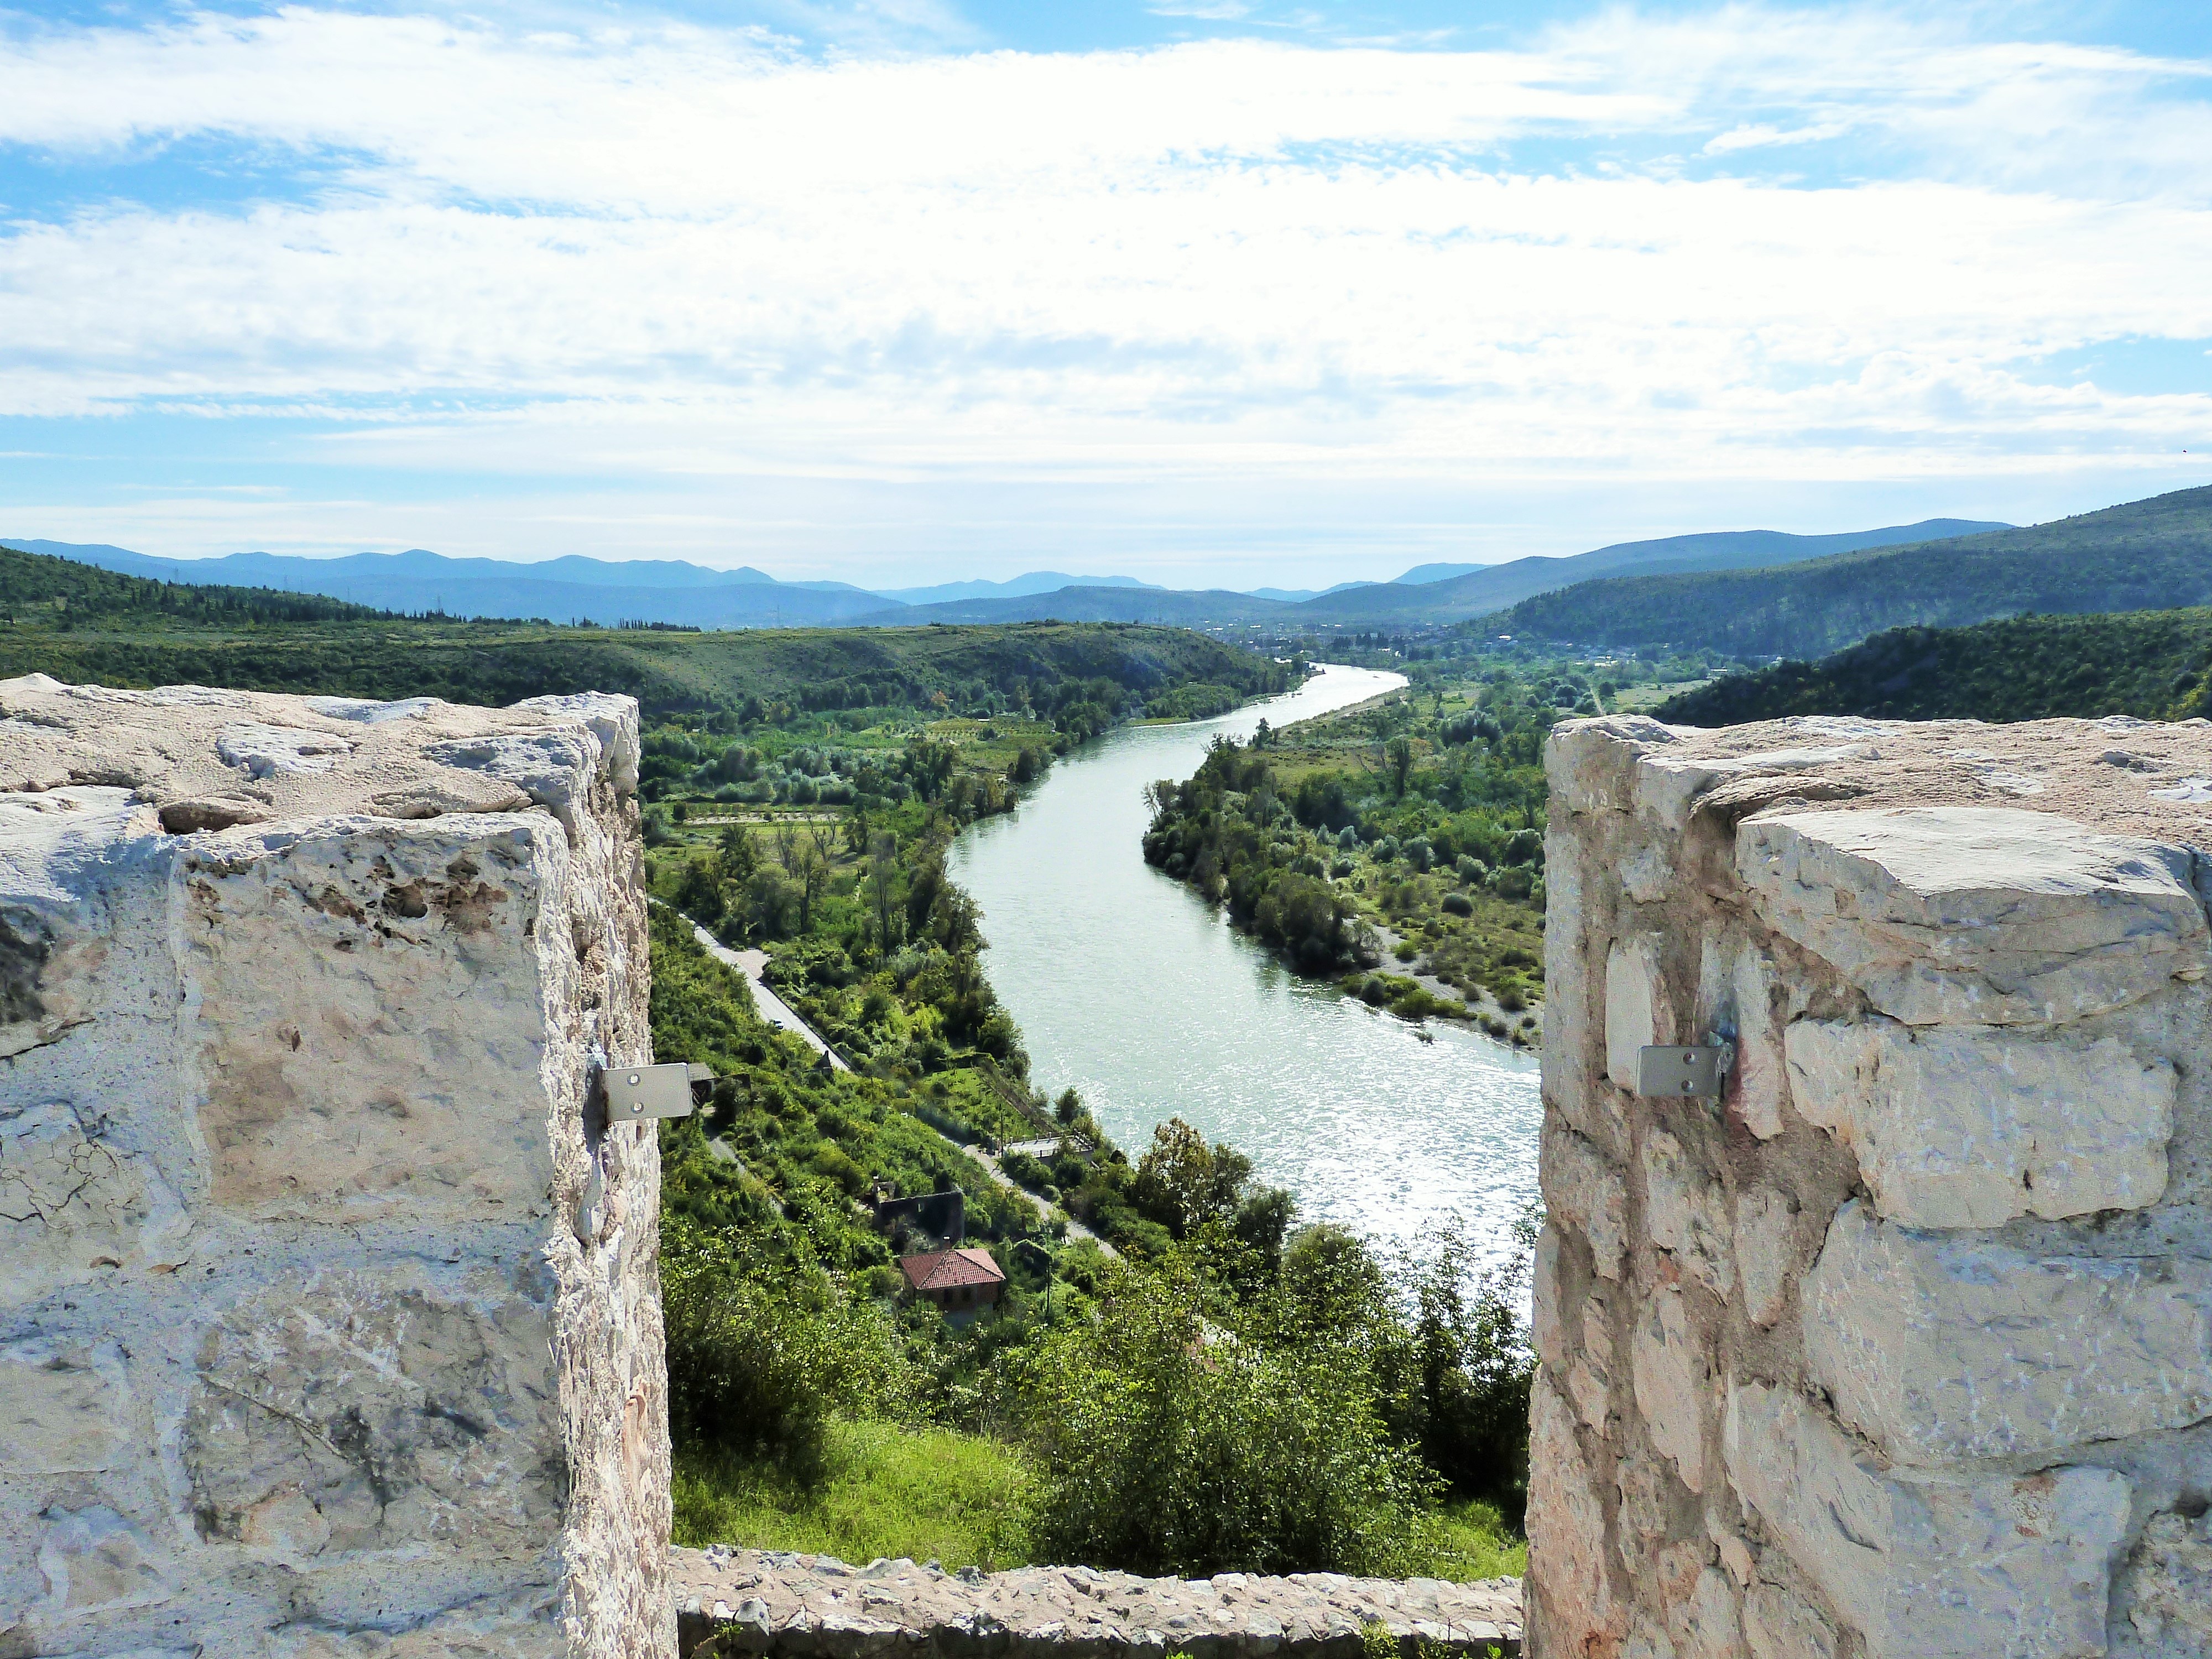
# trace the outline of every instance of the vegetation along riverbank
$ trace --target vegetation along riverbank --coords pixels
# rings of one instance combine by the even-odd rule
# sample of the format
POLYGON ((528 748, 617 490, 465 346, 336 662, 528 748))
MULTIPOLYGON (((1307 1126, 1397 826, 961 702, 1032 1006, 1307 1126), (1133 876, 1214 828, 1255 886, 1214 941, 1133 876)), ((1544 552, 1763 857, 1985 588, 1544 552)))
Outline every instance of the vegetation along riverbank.
POLYGON ((1527 1046, 1540 1041, 1544 801, 1540 744, 1561 709, 1549 677, 1448 662, 1416 664, 1407 690, 1276 732, 1262 727, 1249 744, 1218 741, 1194 777, 1156 782, 1148 796, 1155 814, 1144 843, 1146 860, 1224 905, 1232 922, 1272 945, 1302 973, 1340 979, 1346 991, 1408 1019, 1437 1016, 1470 1019, 1498 1040, 1527 1046))
POLYGON ((998 1564, 1064 1559, 1150 1571, 1335 1569, 1471 1577, 1514 1567, 1529 1365, 1513 1277, 1481 1279, 1456 1236, 1393 1259, 1332 1228, 1301 1228, 1291 1196, 1254 1180, 1249 1159, 1172 1121, 1135 1158, 1116 1148, 1073 1092, 1049 1102, 1030 1087, 1019 1033, 983 975, 975 906, 945 874, 945 851, 961 824, 1008 805, 1050 760, 1055 732, 1023 717, 969 715, 905 730, 729 733, 664 726, 651 747, 655 1051, 702 1059, 721 1078, 711 1112, 667 1132, 665 1201, 672 1372, 679 1443, 678 1530, 686 1540, 998 1564), (971 1321, 903 1293, 899 1256, 952 1242, 945 1198, 958 1193, 964 1243, 987 1252, 1006 1282, 994 1310, 971 1321), (769 947, 769 981, 854 1068, 839 1072, 757 1017, 742 980, 697 945, 679 909, 732 944, 769 947), (814 769, 812 750, 836 740, 849 762, 814 769), (973 1153, 994 1150, 1011 1191, 973 1153), (749 792, 716 800, 732 771, 749 792))
POLYGON ((191 589, 0 553, 10 622, 0 634, 0 671, 137 685, 184 681, 386 698, 426 694, 495 702, 595 685, 637 692, 648 711, 644 762, 656 1053, 706 1063, 719 1079, 706 1111, 665 1128, 665 1285, 683 1539, 996 1564, 1061 1559, 1160 1571, 1324 1569, 1470 1577, 1518 1570, 1529 1367, 1515 1275, 1481 1279, 1456 1235, 1389 1257, 1337 1230, 1311 1226, 1236 1152, 1172 1122, 1134 1157, 1113 1146, 1073 1095, 1047 1103, 1030 1087, 1020 1035, 981 974, 975 907, 945 874, 945 849, 960 826, 1004 807, 1066 751, 1121 720, 1211 712, 1282 686, 1297 667, 1170 629, 1038 626, 715 635, 398 617, 261 590, 191 589), (704 951, 682 913, 771 955, 770 979, 853 1065, 842 1072, 758 1017, 744 979, 704 951), (948 1309, 910 1293, 900 1259, 960 1242, 1002 1285, 989 1309, 948 1309), (1012 1189, 969 1152, 994 1146, 1012 1189), (1071 1233, 1085 1220, 1117 1254, 1071 1233))

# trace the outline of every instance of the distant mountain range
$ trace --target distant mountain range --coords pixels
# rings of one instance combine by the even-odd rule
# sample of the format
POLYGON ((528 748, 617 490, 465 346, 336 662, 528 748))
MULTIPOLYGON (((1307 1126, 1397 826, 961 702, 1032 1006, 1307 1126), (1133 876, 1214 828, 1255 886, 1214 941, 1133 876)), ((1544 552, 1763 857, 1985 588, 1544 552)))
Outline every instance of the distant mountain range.
POLYGON ((1622 544, 1568 557, 1532 556, 1492 567, 1425 563, 1387 583, 1350 581, 1325 589, 1174 590, 1120 575, 1080 576, 1038 570, 1004 581, 976 580, 875 592, 835 581, 783 581, 749 567, 721 571, 678 561, 607 562, 573 555, 534 563, 444 556, 424 550, 325 559, 253 552, 202 560, 161 559, 115 546, 18 538, 4 544, 134 575, 177 581, 278 588, 405 612, 434 611, 457 616, 672 623, 716 629, 831 625, 884 626, 1042 620, 1139 622, 1215 628, 1361 629, 1444 623, 1484 615, 1595 577, 1738 570, 2008 527, 1982 521, 1931 520, 1915 525, 1820 537, 1767 531, 1714 532, 1622 544))
POLYGON ((1814 659, 1890 629, 1910 626, 1958 627, 2017 616, 2136 611, 2212 605, 2212 486, 2206 485, 2026 528, 2007 528, 1891 548, 1869 548, 1776 567, 1601 578, 1527 599, 1494 617, 1498 632, 1585 645, 1705 647, 1733 654, 1814 659))

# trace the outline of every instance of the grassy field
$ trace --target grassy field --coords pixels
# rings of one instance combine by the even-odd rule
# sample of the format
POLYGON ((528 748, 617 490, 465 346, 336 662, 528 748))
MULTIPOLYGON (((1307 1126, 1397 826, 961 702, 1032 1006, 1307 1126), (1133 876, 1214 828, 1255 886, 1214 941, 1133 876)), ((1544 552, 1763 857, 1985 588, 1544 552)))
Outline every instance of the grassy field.
MULTIPOLYGON (((1033 1485, 1019 1453, 990 1437, 936 1428, 910 1428, 880 1421, 834 1423, 822 1475, 811 1483, 799 1483, 762 1462, 708 1452, 687 1452, 678 1458, 675 1484, 675 1540, 691 1548, 714 1543, 827 1554, 856 1564, 886 1557, 938 1561, 949 1571, 972 1565, 989 1571, 1033 1564, 1027 1540, 1033 1485)), ((1412 1575, 1462 1582, 1524 1572, 1527 1544, 1510 1536, 1493 1510, 1479 1503, 1448 1506, 1421 1518, 1412 1575)))

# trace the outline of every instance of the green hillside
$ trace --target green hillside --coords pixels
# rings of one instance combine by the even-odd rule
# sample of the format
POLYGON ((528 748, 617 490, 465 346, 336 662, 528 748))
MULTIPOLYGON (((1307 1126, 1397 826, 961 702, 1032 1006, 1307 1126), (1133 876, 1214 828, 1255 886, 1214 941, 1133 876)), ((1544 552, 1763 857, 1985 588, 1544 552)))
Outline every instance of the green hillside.
POLYGON ((85 628, 145 627, 228 628, 244 625, 383 618, 392 614, 328 598, 269 589, 167 582, 120 574, 75 562, 0 547, 0 617, 11 627, 66 632, 85 628))
POLYGON ((1869 550, 1765 569, 1601 580, 1525 600, 1482 623, 1483 631, 1613 647, 1657 645, 1808 658, 1841 648, 1882 630, 1904 626, 1962 626, 2009 616, 2152 610, 2212 604, 2212 486, 2174 493, 2051 523, 1892 549, 1869 550))
POLYGON ((1260 655, 1182 629, 1125 624, 729 631, 571 628, 531 623, 401 617, 317 597, 271 591, 174 585, 116 574, 69 561, 0 548, 0 678, 40 672, 61 679, 136 687, 178 683, 388 698, 422 694, 493 706, 537 695, 602 689, 638 696, 649 721, 670 714, 909 708, 939 714, 1032 705, 1058 713, 1068 687, 1084 687, 1085 703, 1116 704, 1093 725, 1162 702, 1172 712, 1198 692, 1201 702, 1282 690, 1291 672, 1260 655))
POLYGON ((1754 672, 1729 676, 1670 700, 1654 712, 1670 722, 1710 726, 1805 714, 1847 714, 1889 719, 1972 718, 1997 722, 2114 714, 2168 719, 2205 712, 2208 668, 2212 668, 2212 607, 2089 616, 2034 616, 1954 629, 1902 628, 1883 633, 1817 662, 1787 661, 1754 672))

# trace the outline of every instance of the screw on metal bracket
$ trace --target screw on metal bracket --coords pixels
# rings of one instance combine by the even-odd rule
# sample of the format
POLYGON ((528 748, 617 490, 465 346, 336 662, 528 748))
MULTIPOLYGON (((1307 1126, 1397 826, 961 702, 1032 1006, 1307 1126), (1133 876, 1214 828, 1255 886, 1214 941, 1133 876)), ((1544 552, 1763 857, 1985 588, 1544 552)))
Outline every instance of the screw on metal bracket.
POLYGON ((1732 1044, 1644 1046, 1638 1049, 1636 1093, 1641 1097, 1717 1098, 1722 1093, 1726 1075, 1733 1064, 1735 1052, 1732 1044))
POLYGON ((671 1062, 659 1065, 611 1068, 604 1075, 609 1123, 687 1117, 709 1097, 714 1075, 698 1063, 671 1062))

